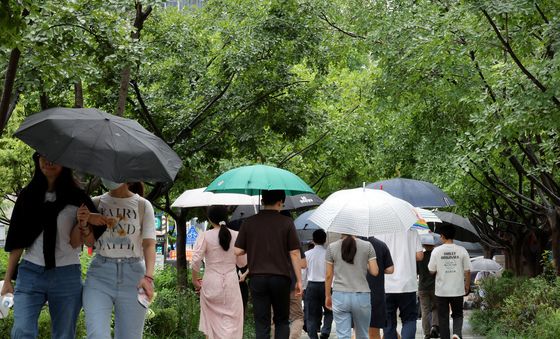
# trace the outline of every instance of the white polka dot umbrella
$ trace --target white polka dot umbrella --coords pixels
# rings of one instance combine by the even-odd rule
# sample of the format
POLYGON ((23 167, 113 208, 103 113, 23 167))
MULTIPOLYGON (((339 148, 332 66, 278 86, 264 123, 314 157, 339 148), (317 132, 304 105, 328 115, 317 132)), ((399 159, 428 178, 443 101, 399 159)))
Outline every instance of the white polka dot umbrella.
POLYGON ((394 197, 385 191, 365 188, 357 188, 338 191, 330 195, 313 213, 309 220, 327 231, 345 234, 368 237, 380 234, 404 231, 410 228, 418 219, 417 215, 412 205, 405 201, 394 197))

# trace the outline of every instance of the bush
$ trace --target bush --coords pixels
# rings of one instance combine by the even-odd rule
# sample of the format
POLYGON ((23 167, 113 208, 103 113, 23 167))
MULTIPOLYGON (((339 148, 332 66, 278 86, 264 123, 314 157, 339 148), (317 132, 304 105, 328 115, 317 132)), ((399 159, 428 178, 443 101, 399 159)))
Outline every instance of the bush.
POLYGON ((176 331, 179 318, 177 310, 173 308, 164 308, 156 311, 154 316, 146 322, 146 327, 150 332, 159 337, 170 337, 176 331))
POLYGON ((548 336, 556 338, 560 336, 557 330, 560 325, 551 326, 553 320, 559 318, 560 300, 560 277, 551 281, 545 277, 540 277, 528 279, 508 277, 490 278, 483 282, 482 287, 486 290, 486 295, 483 299, 484 308, 475 311, 471 317, 471 323, 475 332, 494 338, 499 337, 532 337, 543 338, 548 336))

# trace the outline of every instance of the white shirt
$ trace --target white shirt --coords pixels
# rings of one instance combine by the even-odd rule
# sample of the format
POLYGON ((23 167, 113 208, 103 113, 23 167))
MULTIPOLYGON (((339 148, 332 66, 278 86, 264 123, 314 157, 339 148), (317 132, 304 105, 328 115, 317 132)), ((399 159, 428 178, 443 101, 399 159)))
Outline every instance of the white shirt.
POLYGON ((388 246, 394 265, 394 274, 385 274, 385 293, 401 293, 416 292, 418 289, 416 263, 416 252, 422 252, 423 250, 418 233, 415 229, 409 229, 408 231, 395 233, 376 235, 376 238, 384 242, 388 246))
MULTIPOLYGON (((73 228, 77 223, 76 215, 78 206, 66 205, 59 213, 57 217, 57 231, 55 249, 55 263, 56 267, 65 266, 75 264, 80 264, 80 259, 81 247, 74 249, 70 244, 70 234, 73 228)), ((37 265, 45 266, 43 247, 43 232, 41 232, 32 245, 28 248, 27 248, 23 258, 24 259, 37 265)), ((56 193, 52 192, 46 192, 45 197, 45 201, 52 202, 56 200, 56 193)))
POLYGON ((324 282, 326 274, 326 260, 325 262, 326 248, 321 245, 316 245, 314 248, 305 252, 305 256, 307 261, 307 281, 320 282, 324 282))
POLYGON ((100 213, 106 216, 118 217, 121 220, 112 228, 108 228, 96 242, 94 246, 96 253, 106 257, 117 258, 121 258, 136 257, 143 258, 143 254, 142 239, 156 239, 155 226, 155 221, 153 208, 150 202, 136 194, 131 197, 125 198, 115 198, 106 193, 100 197, 98 209, 100 213), (143 220, 139 220, 139 211, 138 207, 140 203, 144 203, 144 211, 143 220))
POLYGON ((436 272, 435 289, 435 296, 448 297, 464 296, 466 292, 465 287, 464 272, 470 271, 470 262, 469 255, 464 247, 453 244, 444 244, 435 248, 432 252, 428 266, 428 270, 436 272))

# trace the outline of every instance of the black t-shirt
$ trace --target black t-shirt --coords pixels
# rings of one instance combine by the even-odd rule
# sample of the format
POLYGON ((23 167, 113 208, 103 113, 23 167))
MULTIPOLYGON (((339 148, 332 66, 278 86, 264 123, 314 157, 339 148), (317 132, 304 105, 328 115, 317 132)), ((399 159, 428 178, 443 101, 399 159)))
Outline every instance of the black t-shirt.
POLYGON ((419 282, 418 291, 435 291, 435 274, 431 274, 428 268, 428 263, 429 263, 432 251, 425 251, 424 254, 423 260, 417 263, 417 272, 419 276, 419 282))
POLYGON ((371 238, 363 239, 370 242, 373 246, 376 254, 378 267, 379 267, 379 272, 378 276, 374 276, 368 273, 367 275, 367 279, 371 292, 375 295, 385 295, 384 276, 384 270, 389 267, 394 265, 392 259, 388 246, 384 242, 373 237, 369 237, 371 238))
POLYGON ((290 278, 291 266, 290 251, 300 249, 300 245, 293 221, 291 218, 282 215, 278 212, 274 210, 262 210, 258 214, 244 220, 242 224, 236 241, 235 246, 246 251, 249 271, 249 276, 258 275, 282 275, 290 278))

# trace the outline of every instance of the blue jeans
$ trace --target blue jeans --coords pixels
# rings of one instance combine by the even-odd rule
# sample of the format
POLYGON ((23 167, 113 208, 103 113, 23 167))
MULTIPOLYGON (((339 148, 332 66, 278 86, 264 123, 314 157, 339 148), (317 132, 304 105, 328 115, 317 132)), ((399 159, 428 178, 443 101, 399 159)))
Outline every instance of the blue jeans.
POLYGON ((408 292, 406 293, 390 293, 386 294, 387 318, 388 318, 387 327, 383 328, 384 337, 387 339, 397 339, 397 310, 398 308, 403 325, 401 333, 402 339, 415 339, 417 317, 416 292, 408 292))
POLYGON ((96 255, 89 267, 83 291, 83 300, 88 338, 100 339, 111 338, 111 316, 114 307, 114 337, 135 339, 142 338, 146 310, 137 300, 138 293, 137 288, 138 283, 145 273, 144 262, 139 258, 109 258, 96 255))
POLYGON ((325 282, 315 282, 309 281, 307 287, 305 294, 306 315, 307 313, 306 325, 307 331, 310 339, 318 339, 317 333, 320 330, 321 334, 327 336, 330 334, 333 317, 332 311, 325 307, 325 282), (322 320, 323 320, 323 327, 320 329, 322 320))
POLYGON ((369 337, 368 332, 371 314, 370 292, 346 292, 334 291, 332 295, 332 305, 333 315, 336 326, 336 334, 339 339, 350 339, 352 334, 352 325, 354 325, 356 339, 368 339, 369 337))
POLYGON ((51 319, 51 328, 52 338, 63 339, 75 339, 76 325, 82 302, 81 297, 82 291, 81 270, 79 264, 63 266, 47 270, 42 266, 23 260, 19 266, 14 295, 14 323, 11 333, 11 338, 36 338, 38 334, 38 319, 41 310, 47 300, 51 319))

